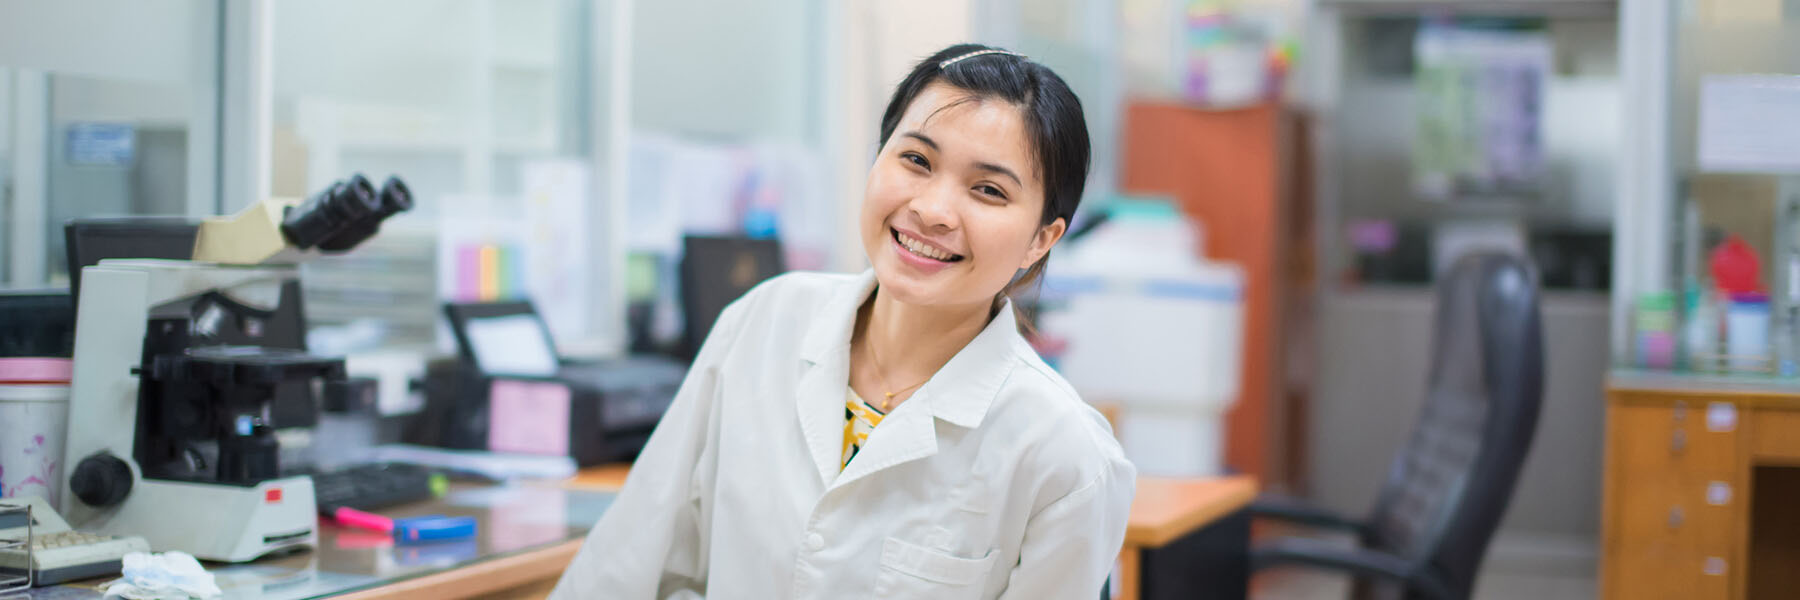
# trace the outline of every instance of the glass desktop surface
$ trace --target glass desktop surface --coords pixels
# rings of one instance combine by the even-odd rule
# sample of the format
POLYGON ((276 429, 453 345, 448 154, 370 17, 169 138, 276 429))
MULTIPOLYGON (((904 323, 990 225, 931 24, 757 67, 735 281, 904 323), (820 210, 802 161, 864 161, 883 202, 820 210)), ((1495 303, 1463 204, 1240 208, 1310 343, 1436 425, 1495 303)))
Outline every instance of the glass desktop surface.
MULTIPOLYGON (((519 484, 500 486, 454 486, 445 497, 372 512, 398 518, 432 515, 474 516, 479 524, 474 539, 431 543, 397 544, 388 535, 344 527, 328 520, 319 521, 319 548, 240 564, 206 563, 227 600, 298 600, 326 597, 377 587, 549 547, 583 537, 612 502, 614 493, 563 489, 552 484, 519 484)), ((103 598, 96 588, 112 577, 32 590, 26 597, 35 600, 79 600, 103 598)))

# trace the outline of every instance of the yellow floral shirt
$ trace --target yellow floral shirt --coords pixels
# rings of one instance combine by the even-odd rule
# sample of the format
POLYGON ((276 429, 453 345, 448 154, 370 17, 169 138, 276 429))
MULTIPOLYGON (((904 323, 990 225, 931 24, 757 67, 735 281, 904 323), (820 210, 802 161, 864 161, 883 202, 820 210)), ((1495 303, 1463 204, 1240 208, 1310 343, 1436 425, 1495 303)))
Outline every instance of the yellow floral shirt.
POLYGON ((866 443, 868 436, 884 417, 885 413, 863 401, 853 390, 848 390, 846 398, 846 420, 840 471, 847 466, 850 461, 866 443))

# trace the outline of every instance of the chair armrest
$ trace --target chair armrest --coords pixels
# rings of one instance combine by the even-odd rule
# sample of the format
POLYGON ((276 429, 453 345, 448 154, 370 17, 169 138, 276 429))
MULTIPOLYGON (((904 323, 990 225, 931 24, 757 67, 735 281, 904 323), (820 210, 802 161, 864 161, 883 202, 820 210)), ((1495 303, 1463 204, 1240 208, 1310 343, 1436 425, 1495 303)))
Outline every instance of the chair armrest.
POLYGON ((1299 565, 1341 571, 1354 575, 1389 579, 1403 584, 1427 597, 1448 600, 1453 596, 1438 578, 1425 571, 1423 564, 1406 560, 1391 554, 1374 550, 1342 546, 1305 538, 1284 538, 1254 547, 1251 552, 1251 567, 1253 571, 1284 565, 1299 565))
POLYGON ((1258 496, 1248 508, 1251 518, 1266 518, 1317 527, 1349 531, 1361 535, 1367 530, 1364 523, 1347 518, 1335 512, 1312 505, 1291 497, 1267 494, 1258 496))

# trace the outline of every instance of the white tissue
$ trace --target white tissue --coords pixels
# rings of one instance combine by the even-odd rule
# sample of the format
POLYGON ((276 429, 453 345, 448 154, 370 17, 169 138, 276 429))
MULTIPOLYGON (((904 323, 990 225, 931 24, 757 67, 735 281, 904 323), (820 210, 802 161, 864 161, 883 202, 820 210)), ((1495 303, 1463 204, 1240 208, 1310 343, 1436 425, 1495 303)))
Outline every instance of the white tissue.
POLYGON ((206 571, 192 555, 182 552, 149 553, 133 552, 122 557, 122 577, 100 587, 107 598, 121 597, 132 600, 179 600, 216 598, 222 595, 221 589, 216 585, 213 574, 206 571))

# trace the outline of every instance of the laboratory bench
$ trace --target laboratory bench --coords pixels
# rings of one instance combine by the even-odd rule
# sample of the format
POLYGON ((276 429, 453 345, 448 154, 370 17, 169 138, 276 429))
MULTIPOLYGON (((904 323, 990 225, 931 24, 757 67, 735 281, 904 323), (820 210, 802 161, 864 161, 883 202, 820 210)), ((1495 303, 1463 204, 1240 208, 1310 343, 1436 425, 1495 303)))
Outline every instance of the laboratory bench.
MULTIPOLYGON (((233 565, 207 563, 226 599, 285 600, 338 597, 358 600, 467 597, 532 598, 545 596, 579 548, 587 531, 612 502, 612 492, 568 489, 553 481, 499 486, 455 486, 443 497, 378 511, 394 518, 438 514, 476 517, 479 531, 474 539, 416 544, 396 544, 388 534, 349 528, 321 519, 317 549, 233 565)), ((112 577, 36 589, 26 596, 34 600, 97 599, 103 596, 95 589, 112 577)))
MULTIPOLYGON (((502 486, 455 486, 445 497, 377 512, 394 518, 437 514, 474 516, 479 524, 476 539, 415 545, 395 544, 389 536, 320 522, 319 549, 237 565, 208 565, 228 599, 285 600, 338 597, 354 600, 479 597, 492 598, 541 598, 547 595, 627 476, 629 464, 589 467, 567 481, 522 483, 502 486)), ((1111 597, 1126 600, 1192 597, 1194 589, 1205 589, 1223 598, 1244 597, 1247 590, 1249 526, 1245 509, 1257 493, 1257 484, 1248 476, 1188 479, 1140 477, 1111 597)), ((95 588, 106 580, 93 580, 75 584, 35 589, 27 597, 34 600, 101 599, 95 588)))

